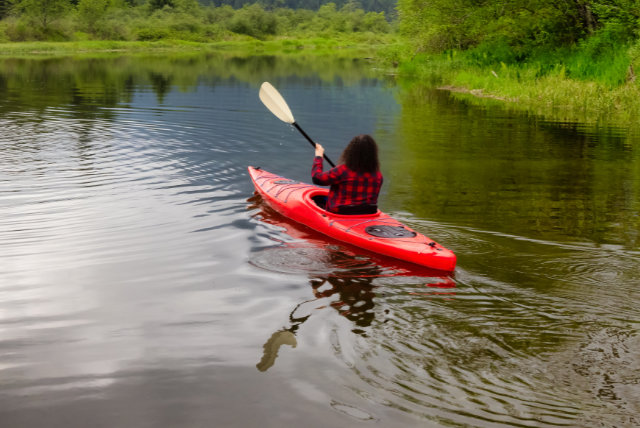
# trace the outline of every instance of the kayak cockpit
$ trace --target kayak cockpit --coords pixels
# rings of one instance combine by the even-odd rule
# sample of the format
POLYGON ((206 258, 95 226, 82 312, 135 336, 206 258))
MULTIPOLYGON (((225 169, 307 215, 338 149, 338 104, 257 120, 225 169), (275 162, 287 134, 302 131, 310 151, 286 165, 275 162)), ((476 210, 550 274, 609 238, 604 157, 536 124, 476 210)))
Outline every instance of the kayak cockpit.
POLYGON ((374 217, 380 214, 377 205, 369 205, 351 206, 341 207, 345 211, 340 213, 335 213, 327 211, 325 207, 327 202, 328 190, 324 189, 313 189, 306 194, 304 198, 314 209, 317 209, 326 214, 338 217, 350 217, 354 216, 365 217, 374 217))

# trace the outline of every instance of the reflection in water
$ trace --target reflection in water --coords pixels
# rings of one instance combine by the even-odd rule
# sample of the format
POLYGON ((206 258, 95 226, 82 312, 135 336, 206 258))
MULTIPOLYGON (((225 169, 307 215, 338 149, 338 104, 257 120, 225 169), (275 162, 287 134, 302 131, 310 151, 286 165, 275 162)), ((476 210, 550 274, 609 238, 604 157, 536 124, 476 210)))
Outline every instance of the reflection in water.
MULTIPOLYGON (((245 84, 262 82, 267 75, 272 78, 307 79, 311 78, 331 81, 338 78, 342 84, 352 81, 367 84, 363 78, 376 76, 374 72, 364 64, 351 58, 336 56, 320 58, 301 54, 289 57, 278 57, 267 55, 238 56, 227 52, 174 52, 168 58, 166 54, 101 54, 71 61, 66 57, 48 57, 36 59, 0 58, 0 113, 7 114, 33 110, 44 111, 58 109, 71 116, 79 118, 102 118, 116 120, 118 111, 112 108, 124 104, 131 104, 140 89, 152 91, 155 95, 154 107, 162 106, 171 92, 178 88, 182 91, 196 93, 199 85, 205 84, 214 87, 231 79, 245 84), (295 70, 295 77, 291 77, 291 70, 295 70)), ((371 84, 375 84, 376 80, 370 79, 371 84)))
POLYGON ((640 223, 637 213, 640 209, 640 147, 629 130, 574 123, 562 123, 546 121, 540 118, 506 114, 498 110, 484 109, 453 99, 448 92, 417 85, 401 93, 402 114, 398 116, 398 132, 393 135, 391 150, 381 152, 389 167, 388 194, 397 208, 409 211, 420 217, 486 230, 549 240, 577 240, 637 248, 640 223))
POLYGON ((265 343, 263 357, 256 367, 261 371, 267 371, 275 362, 281 345, 297 346, 296 333, 302 323, 308 320, 314 311, 330 307, 354 324, 353 333, 366 337, 368 328, 375 319, 375 279, 402 276, 411 276, 422 279, 424 287, 434 289, 444 289, 448 291, 422 292, 409 293, 415 295, 444 294, 451 296, 455 294, 449 290, 455 287, 455 282, 451 279, 450 274, 402 263, 401 261, 377 260, 345 250, 340 244, 331 244, 331 239, 287 219, 270 208, 256 192, 249 200, 248 210, 260 209, 254 216, 263 222, 283 228, 288 235, 304 242, 283 243, 281 246, 262 249, 252 259, 253 264, 262 268, 292 274, 292 264, 302 272, 310 273, 310 285, 315 298, 298 304, 289 315, 289 325, 275 332, 265 343), (307 311, 305 315, 298 315, 302 308, 307 311), (281 249, 287 250, 284 257, 281 249))
POLYGON ((276 212, 266 204, 258 193, 254 193, 248 200, 247 210, 255 211, 252 216, 269 225, 275 226, 277 230, 284 230, 294 241, 285 241, 280 234, 269 235, 270 246, 261 249, 252 255, 250 263, 261 268, 283 273, 302 273, 326 275, 329 270, 336 277, 344 278, 381 277, 402 277, 442 278, 445 287, 456 285, 451 279, 453 273, 436 270, 376 254, 334 239, 293 221, 276 212), (283 245, 272 247, 274 241, 283 245))
POLYGON ((374 305, 373 299, 375 296, 372 282, 375 274, 373 271, 371 276, 356 278, 343 278, 330 276, 323 278, 315 278, 310 281, 316 298, 323 298, 327 299, 334 295, 338 298, 331 301, 330 306, 336 310, 343 316, 353 322, 357 327, 351 331, 360 334, 365 334, 365 328, 370 326, 375 316, 373 309, 374 305))
POLYGON ((103 427, 228 426, 279 426, 342 427, 373 418, 382 426, 639 426, 639 312, 640 162, 638 136, 624 129, 553 122, 462 102, 441 91, 398 88, 391 80, 377 79, 366 62, 341 58, 246 56, 204 53, 127 56, 112 54, 92 58, 0 59, 0 385, 0 422, 11 428, 48 426, 85 427, 87 419, 103 427), (445 243, 460 256, 454 278, 424 271, 349 246, 269 215, 263 207, 247 208, 246 198, 254 191, 245 168, 257 163, 297 180, 309 180, 309 145, 265 110, 256 95, 260 82, 272 81, 283 93, 304 127, 336 155, 356 128, 377 135, 386 182, 379 202, 387 213, 445 243))
MULTIPOLYGON (((280 346, 288 345, 294 348, 297 346, 296 333, 300 326, 312 316, 314 310, 321 310, 329 306, 354 324, 353 333, 367 337, 367 328, 371 326, 375 318, 374 303, 375 294, 373 280, 381 274, 382 270, 376 267, 372 267, 367 275, 358 277, 341 275, 342 270, 338 270, 336 275, 332 274, 313 276, 310 280, 311 287, 315 298, 302 302, 295 307, 289 315, 289 325, 275 332, 264 345, 263 357, 257 365, 258 370, 265 371, 274 365, 280 346), (297 315, 301 308, 308 312, 304 315, 297 315)), ((442 282, 437 282, 425 284, 426 287, 440 288, 451 288, 456 286, 450 278, 442 278, 442 282)), ((433 294, 441 294, 454 295, 450 292, 442 293, 436 292, 433 294)), ((336 252, 340 261, 345 257, 336 252)), ((331 266, 330 262, 324 261, 327 267, 331 266)), ((411 293, 415 294, 428 294, 426 293, 411 293)), ((334 253, 328 251, 329 255, 334 253)))
POLYGON ((276 331, 267 341, 263 346, 264 350, 262 359, 260 361, 256 366, 258 370, 264 372, 273 366, 278 355, 278 352, 281 346, 285 344, 295 348, 297 345, 295 334, 298 324, 295 324, 287 329, 276 331))
POLYGON ((353 322, 357 327, 352 330, 354 333, 365 334, 364 328, 369 327, 375 316, 373 310, 374 304, 373 300, 375 296, 372 281, 376 273, 374 268, 371 276, 359 277, 343 277, 330 275, 314 277, 310 281, 315 299, 305 301, 297 305, 289 315, 290 325, 274 333, 265 343, 263 357, 256 367, 261 371, 265 371, 274 364, 280 347, 285 344, 295 348, 297 344, 295 334, 299 327, 312 315, 312 311, 322 309, 328 305, 338 311, 338 313, 353 322), (297 316, 296 313, 304 306, 309 313, 305 315, 297 316), (311 304, 313 308, 309 308, 311 304))

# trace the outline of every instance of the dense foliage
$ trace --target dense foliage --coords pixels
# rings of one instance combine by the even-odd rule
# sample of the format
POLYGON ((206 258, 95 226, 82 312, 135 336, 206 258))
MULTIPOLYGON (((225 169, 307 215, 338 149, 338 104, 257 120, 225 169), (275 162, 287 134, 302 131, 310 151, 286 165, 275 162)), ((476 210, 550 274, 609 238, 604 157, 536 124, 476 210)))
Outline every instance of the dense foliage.
MULTIPOLYGON (((270 10, 279 8, 300 9, 316 10, 329 1, 326 0, 260 0, 259 3, 267 9, 270 10)), ((394 15, 396 7, 396 0, 357 0, 358 7, 368 12, 385 12, 386 15, 394 15)), ((205 4, 217 6, 229 5, 236 9, 255 3, 255 0, 200 0, 205 4)), ((339 10, 341 7, 354 0, 334 0, 334 2, 339 10)))
POLYGON ((623 43, 635 37, 640 26, 640 0, 634 0, 421 0, 398 0, 398 7, 403 31, 413 39, 422 51, 442 51, 448 49, 467 49, 483 44, 495 45, 500 48, 508 47, 512 55, 523 57, 541 47, 572 45, 599 31, 607 31, 609 36, 623 43))
POLYGON ((248 4, 236 9, 229 5, 203 5, 194 0, 147 0, 139 5, 136 0, 0 0, 0 11, 5 15, 0 24, 0 41, 51 40, 150 40, 173 39, 202 42, 223 40, 239 35, 262 39, 280 35, 303 37, 332 36, 347 33, 388 33, 391 27, 384 12, 366 11, 354 2, 348 2, 339 7, 334 3, 324 3, 316 10, 281 7, 267 9, 259 3, 248 4))
POLYGON ((536 78, 552 74, 573 79, 596 81, 611 87, 635 80, 635 72, 640 62, 640 0, 398 0, 400 30, 412 43, 411 55, 434 54, 444 55, 449 61, 457 63, 457 67, 469 70, 474 67, 498 67, 502 76, 508 74, 516 81, 521 81, 531 75, 536 78))
POLYGON ((399 64, 399 74, 418 77, 418 81, 450 89, 461 96, 472 93, 474 102, 506 101, 511 107, 547 116, 555 116, 564 120, 594 121, 609 120, 625 124, 636 123, 640 108, 640 79, 636 79, 640 68, 640 0, 398 0, 399 29, 409 43, 402 49, 388 49, 385 53, 389 61, 399 64))

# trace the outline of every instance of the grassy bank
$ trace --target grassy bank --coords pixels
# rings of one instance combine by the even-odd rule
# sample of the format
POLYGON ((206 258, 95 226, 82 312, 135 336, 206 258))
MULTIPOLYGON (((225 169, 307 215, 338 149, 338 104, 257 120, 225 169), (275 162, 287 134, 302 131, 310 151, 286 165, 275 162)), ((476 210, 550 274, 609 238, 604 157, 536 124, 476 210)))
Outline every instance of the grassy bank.
POLYGON ((198 49, 205 45, 198 43, 178 41, 136 42, 112 41, 70 41, 66 42, 22 42, 0 43, 0 55, 6 57, 37 55, 58 54, 72 54, 90 52, 111 52, 128 51, 135 52, 140 51, 163 50, 198 49))
POLYGON ((398 41, 391 35, 384 35, 369 33, 361 33, 347 37, 322 38, 318 37, 306 38, 290 38, 282 37, 269 40, 259 40, 243 36, 238 36, 224 41, 212 42, 198 42, 178 40, 143 41, 76 41, 54 42, 22 42, 0 43, 0 57, 15 57, 53 55, 71 55, 113 52, 129 52, 133 53, 142 52, 222 50, 248 54, 285 54, 308 53, 342 55, 370 55, 382 46, 394 45, 398 41))
POLYGON ((243 55, 329 55, 343 57, 373 57, 386 62, 388 68, 404 80, 439 87, 476 104, 499 103, 509 109, 524 111, 557 120, 611 123, 636 126, 640 115, 640 79, 635 78, 636 69, 640 74, 640 44, 620 49, 599 60, 581 57, 579 52, 565 55, 560 59, 558 55, 532 59, 524 63, 508 64, 476 51, 451 51, 441 54, 428 54, 413 55, 409 47, 401 43, 397 37, 391 34, 357 33, 332 38, 316 37, 304 38, 274 37, 266 41, 239 35, 224 41, 200 42, 173 40, 145 41, 77 41, 55 42, 17 42, 0 44, 0 57, 84 56, 117 53, 143 53, 219 51, 243 55))
POLYGON ((520 63, 510 63, 496 60, 482 51, 451 51, 441 54, 423 54, 411 56, 407 47, 404 51, 392 50, 386 53, 387 60, 399 63, 398 72, 400 76, 450 90, 458 97, 467 97, 474 103, 501 102, 506 108, 526 111, 558 120, 596 122, 604 121, 622 125, 637 125, 640 114, 640 81, 635 75, 640 69, 640 44, 632 46, 623 46, 600 53, 596 56, 588 55, 582 50, 547 53, 520 63))

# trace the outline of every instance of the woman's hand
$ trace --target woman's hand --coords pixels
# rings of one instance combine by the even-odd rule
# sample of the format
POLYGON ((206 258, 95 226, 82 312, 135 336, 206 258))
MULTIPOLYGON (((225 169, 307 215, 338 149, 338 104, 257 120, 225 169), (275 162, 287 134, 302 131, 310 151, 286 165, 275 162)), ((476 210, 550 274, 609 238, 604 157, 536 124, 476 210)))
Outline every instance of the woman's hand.
POLYGON ((315 156, 323 157, 324 153, 324 147, 321 145, 317 143, 316 142, 315 149, 315 156))

